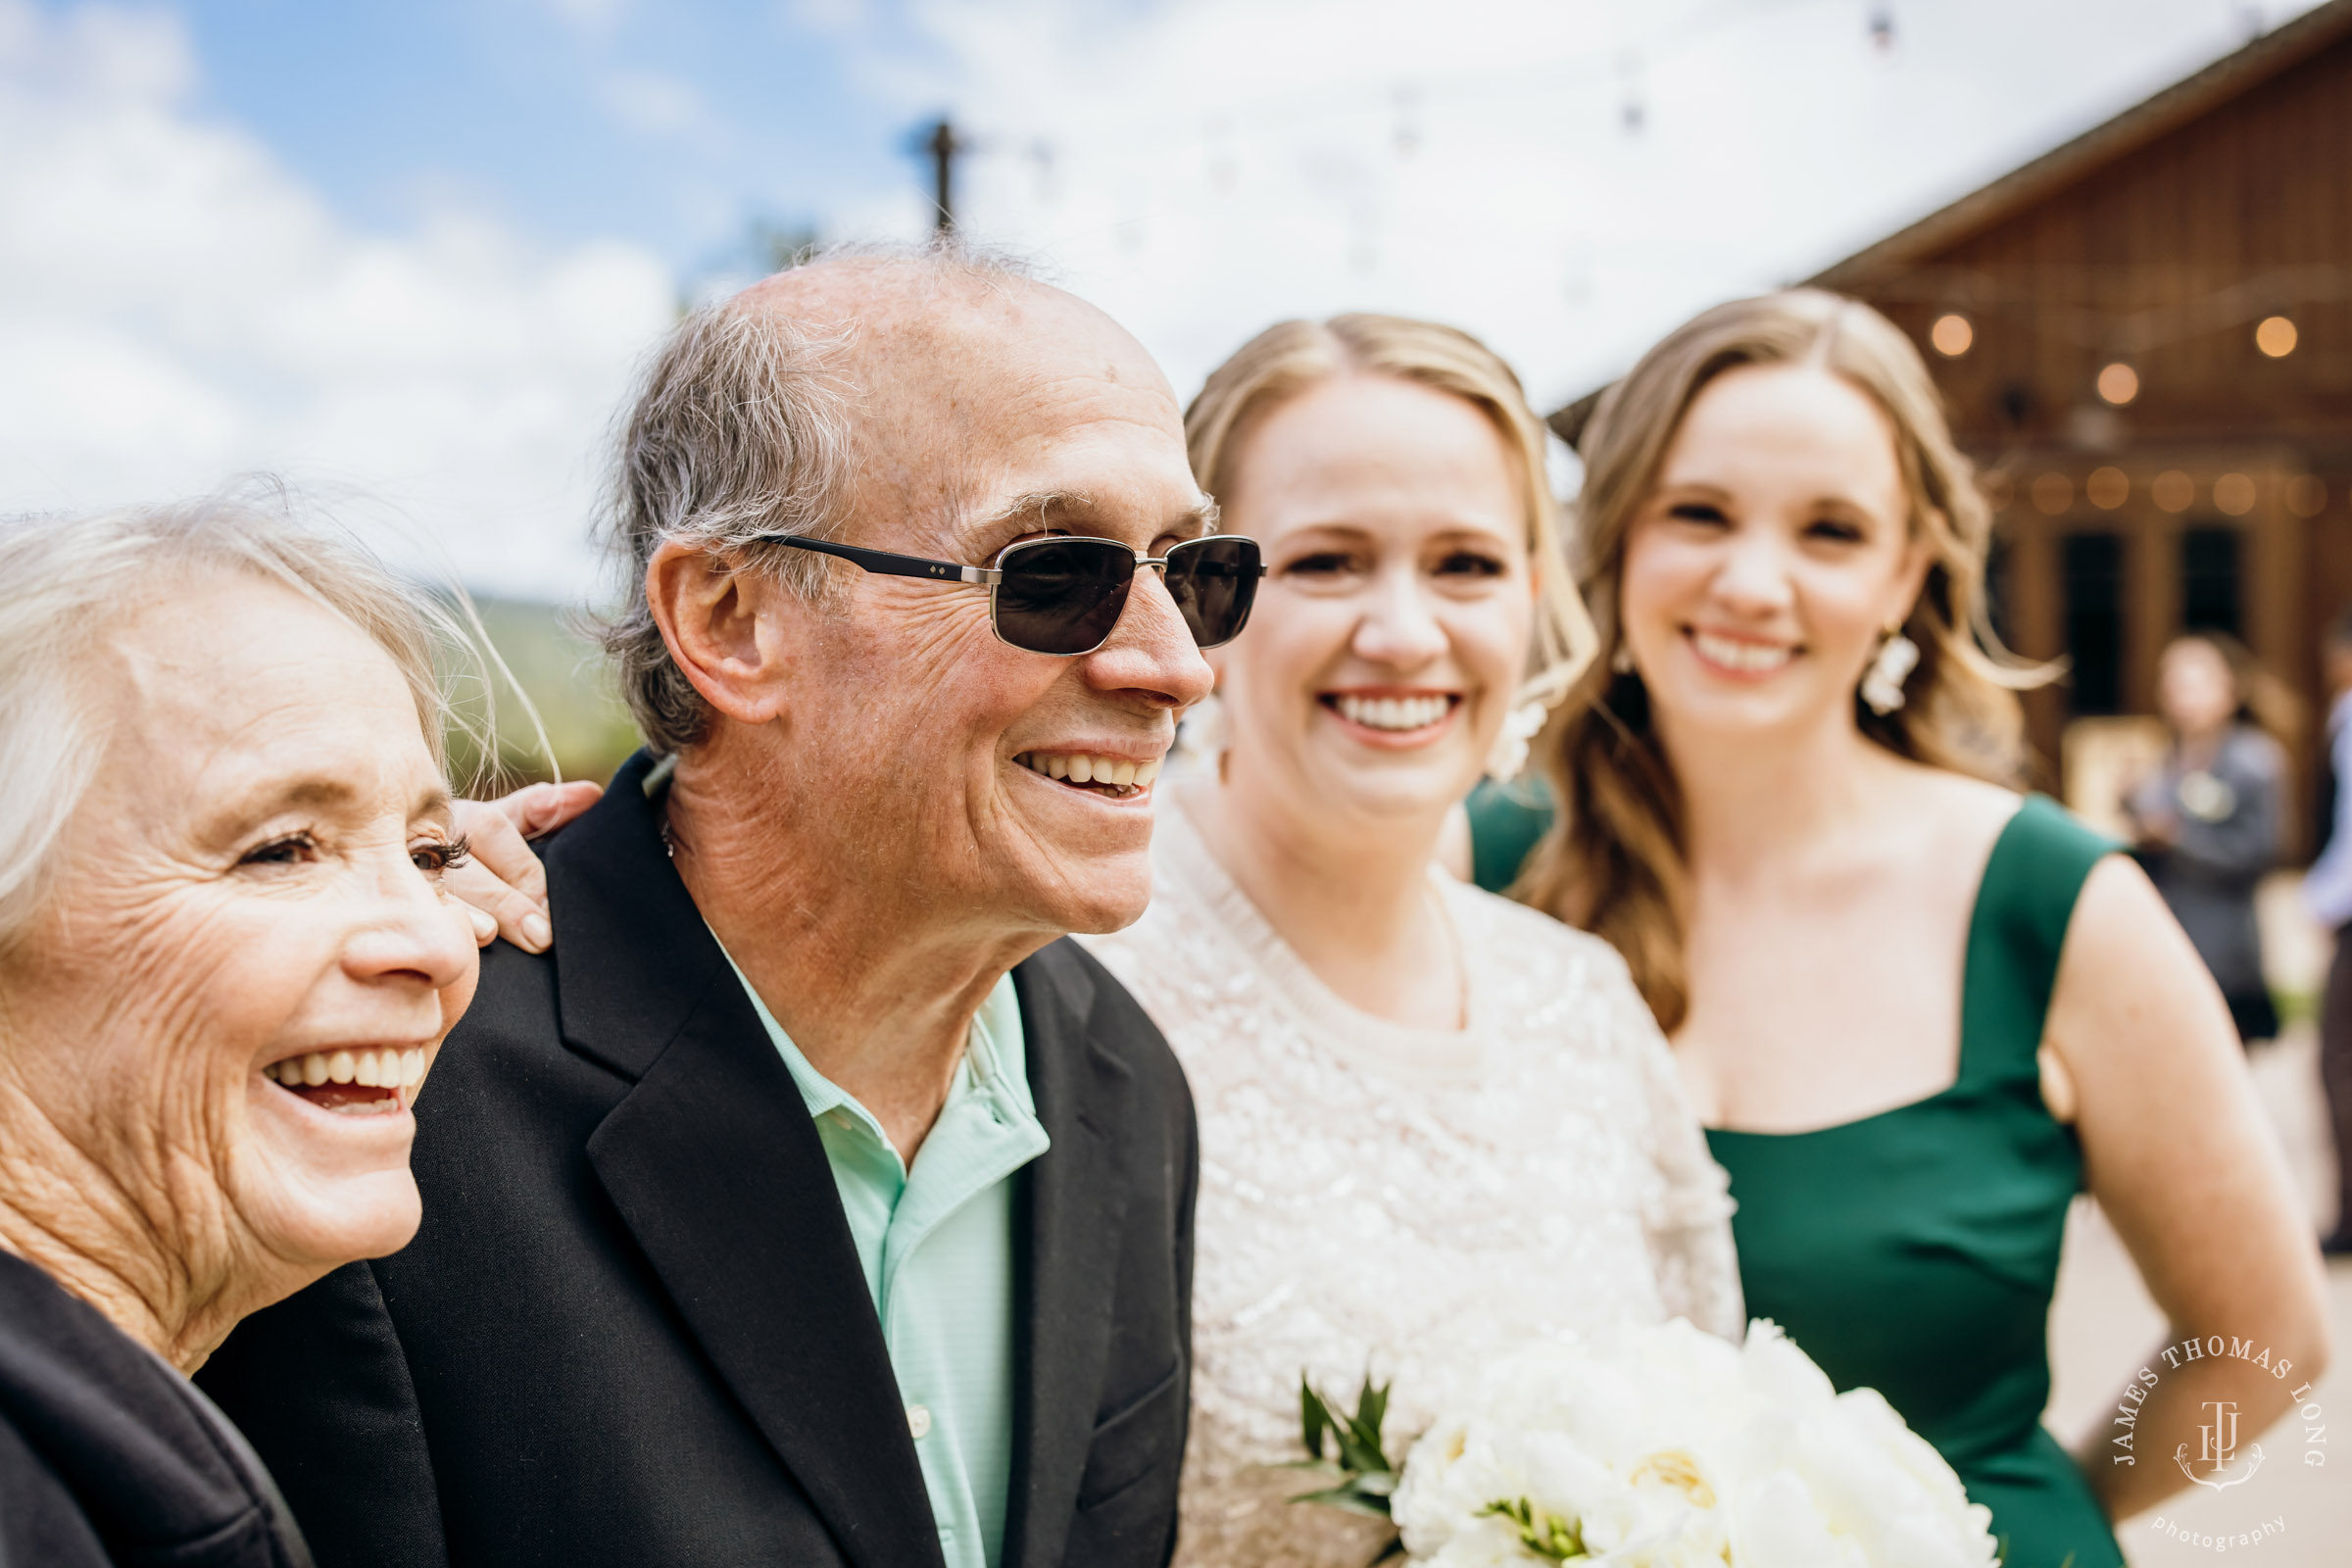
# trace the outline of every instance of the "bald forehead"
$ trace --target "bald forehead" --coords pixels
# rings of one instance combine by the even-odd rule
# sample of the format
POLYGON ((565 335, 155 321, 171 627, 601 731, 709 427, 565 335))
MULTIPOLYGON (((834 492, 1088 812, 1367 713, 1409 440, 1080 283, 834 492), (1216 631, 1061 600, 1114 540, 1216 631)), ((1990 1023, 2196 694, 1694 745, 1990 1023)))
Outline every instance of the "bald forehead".
POLYGON ((1066 292, 1033 280, 943 263, 851 257, 796 269, 757 284, 740 302, 838 345, 836 363, 850 393, 850 422, 860 500, 866 510, 961 511, 984 499, 1037 442, 1062 440, 1090 424, 1140 427, 1182 459, 1182 416, 1172 388, 1143 346, 1101 311, 1066 292))
POLYGON ((1094 370, 1109 380, 1162 393, 1173 403, 1174 392, 1143 347, 1100 310, 1054 286, 1004 273, 908 259, 849 259, 810 265, 778 274, 748 290, 744 302, 843 342, 851 369, 869 382, 1013 368, 1094 370))

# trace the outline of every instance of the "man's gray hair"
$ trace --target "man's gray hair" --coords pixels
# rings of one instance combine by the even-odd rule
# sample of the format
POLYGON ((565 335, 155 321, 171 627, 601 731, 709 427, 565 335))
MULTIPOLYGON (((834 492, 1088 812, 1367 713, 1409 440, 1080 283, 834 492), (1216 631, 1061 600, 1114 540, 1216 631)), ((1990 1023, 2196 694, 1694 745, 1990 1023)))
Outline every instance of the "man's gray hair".
POLYGON ((161 599, 213 571, 245 572, 291 588, 347 621, 382 648, 407 679, 435 766, 446 767, 443 731, 448 710, 435 663, 436 642, 454 636, 470 645, 447 611, 392 573, 363 546, 306 519, 284 487, 259 480, 194 500, 83 514, 0 516, 0 947, 20 937, 39 909, 60 839, 94 776, 108 740, 86 685, 93 652, 140 602, 161 599))
MULTIPOLYGON (((827 581, 823 558, 755 542, 763 533, 833 535, 843 525, 851 487, 857 393, 843 368, 854 321, 823 330, 785 318, 749 292, 688 314, 654 355, 624 417, 600 534, 621 581, 618 607, 595 628, 615 668, 618 687, 652 752, 664 756, 705 738, 710 709, 673 661, 646 596, 646 569, 657 550, 674 541, 717 557, 753 562, 797 592, 815 598, 827 581)), ((1020 259, 947 237, 917 246, 864 244, 835 247, 809 258, 812 263, 870 260, 996 285, 1035 275, 1020 259)))

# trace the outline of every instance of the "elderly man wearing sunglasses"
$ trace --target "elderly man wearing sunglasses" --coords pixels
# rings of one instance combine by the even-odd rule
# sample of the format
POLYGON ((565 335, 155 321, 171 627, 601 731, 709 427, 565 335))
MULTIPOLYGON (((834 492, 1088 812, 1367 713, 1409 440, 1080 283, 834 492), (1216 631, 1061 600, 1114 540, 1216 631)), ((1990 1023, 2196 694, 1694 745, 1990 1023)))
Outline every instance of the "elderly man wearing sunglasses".
POLYGON ((1157 1030, 1065 933, 1125 926, 1148 903, 1151 789, 1179 712, 1211 685, 1200 652, 1242 629, 1261 571, 1253 543, 1213 533, 1214 509, 1191 479, 1177 400, 1143 349, 1095 310, 968 253, 846 256, 786 272, 683 322, 652 368, 623 433, 612 528, 632 595, 607 641, 648 743, 590 811, 543 845, 553 928, 489 950, 474 1010, 444 1051, 415 1148, 426 1221, 408 1251, 340 1273, 247 1324, 214 1359, 205 1381, 267 1456, 324 1568, 363 1564, 639 1565, 660 1563, 1107 1568, 1166 1561, 1188 1407, 1194 1122, 1185 1082, 1157 1030))

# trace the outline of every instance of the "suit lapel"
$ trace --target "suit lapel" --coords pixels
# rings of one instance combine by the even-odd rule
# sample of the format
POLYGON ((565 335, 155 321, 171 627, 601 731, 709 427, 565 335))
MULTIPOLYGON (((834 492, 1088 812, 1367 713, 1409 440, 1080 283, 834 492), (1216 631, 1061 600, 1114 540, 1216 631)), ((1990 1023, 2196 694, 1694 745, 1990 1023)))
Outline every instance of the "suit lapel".
POLYGON ((853 1561, 869 1568, 942 1563, 941 1551, 899 1392, 822 1146, 796 1087, 664 854, 642 787, 642 756, 617 775, 604 802, 551 847, 548 858, 560 1000, 567 1042, 638 1080, 589 1140, 587 1155, 623 1220, 711 1363, 783 1460, 853 1561))
POLYGON ((1113 1326, 1118 1252, 1127 1188, 1112 1131, 1125 1124, 1132 1080, 1125 1066, 1093 1041, 1088 1026, 1095 982, 1064 943, 1056 943, 1012 971, 1020 1001, 1032 1092, 1053 1147, 1024 1171, 1019 1243, 1022 1262, 1016 1349, 1016 1447, 1003 1561, 1006 1568, 1053 1568, 1062 1562, 1069 1522, 1091 1443, 1113 1326))

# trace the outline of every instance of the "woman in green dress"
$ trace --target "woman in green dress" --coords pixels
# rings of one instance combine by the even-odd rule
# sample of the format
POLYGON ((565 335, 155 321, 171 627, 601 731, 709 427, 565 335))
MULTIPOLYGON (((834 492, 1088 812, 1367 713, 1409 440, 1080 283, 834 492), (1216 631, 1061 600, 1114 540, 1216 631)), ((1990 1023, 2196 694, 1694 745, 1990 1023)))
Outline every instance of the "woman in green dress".
MULTIPOLYGON (((2018 688, 2037 678, 1992 650, 1982 612, 1988 517, 1915 348, 1875 312, 1820 292, 1798 291, 1711 310, 1664 340, 1603 399, 1587 434, 1576 568, 1601 637, 1601 657, 1540 748, 1552 794, 1567 806, 1517 881, 1521 897, 1614 941, 1665 1028, 1739 1205, 1735 1226, 1749 1311, 1779 1320, 1841 1386, 1875 1385, 1953 1464, 2008 1542, 2010 1568, 2097 1568, 2122 1562, 2110 1526, 2185 1485, 2173 1450, 2196 1440, 2204 1400, 2236 1400, 2245 1435, 2269 1425, 2327 1357, 2320 1265, 2246 1078, 2227 1006, 2139 869, 2046 798, 2022 796, 2018 688), (2170 1369, 2138 1399, 2129 1447, 2103 1424, 2073 1457, 2045 1431, 2047 1316, 2070 1200, 2084 1189, 2099 1200, 2180 1339, 2218 1334, 2261 1344, 2296 1365, 2287 1381, 2225 1356, 2170 1369)), ((1488 859, 1527 808, 1489 799, 1479 811, 1488 859)))

